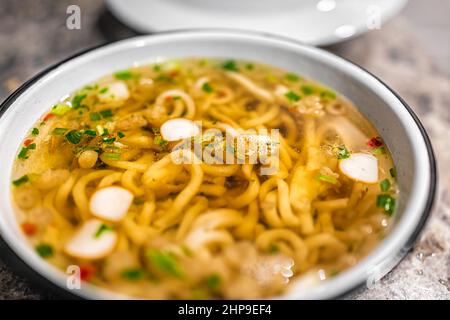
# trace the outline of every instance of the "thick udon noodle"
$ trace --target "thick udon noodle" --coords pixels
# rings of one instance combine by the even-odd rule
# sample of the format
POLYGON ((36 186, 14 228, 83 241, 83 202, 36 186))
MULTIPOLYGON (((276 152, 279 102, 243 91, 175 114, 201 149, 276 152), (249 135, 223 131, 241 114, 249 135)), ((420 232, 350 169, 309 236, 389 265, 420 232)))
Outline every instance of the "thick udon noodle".
MULTIPOLYGON (((133 68, 105 77, 64 99, 39 120, 24 141, 14 167, 12 191, 19 222, 38 254, 65 272, 69 271, 87 281, 120 294, 146 298, 258 298, 275 296, 287 291, 293 282, 318 283, 352 266, 378 243, 388 229, 396 194, 395 171, 391 157, 374 129, 351 104, 328 89, 302 77, 260 64, 202 59, 186 59, 133 68), (261 175, 261 164, 242 164, 174 163, 169 156, 175 143, 165 141, 160 132, 161 125, 174 117, 201 121, 204 130, 214 128, 224 132, 228 130, 238 135, 248 129, 279 129, 279 165, 276 174, 261 175), (115 235, 114 246, 94 258, 82 257, 67 252, 66 247, 80 227, 93 219, 90 203, 93 193, 109 186, 119 186, 131 192, 134 198, 124 217, 114 223, 105 218, 93 238, 115 235), (356 153, 371 154, 378 160, 378 177, 376 183, 366 183, 342 174, 338 163, 356 153)), ((203 137, 202 146, 212 142, 203 137)))

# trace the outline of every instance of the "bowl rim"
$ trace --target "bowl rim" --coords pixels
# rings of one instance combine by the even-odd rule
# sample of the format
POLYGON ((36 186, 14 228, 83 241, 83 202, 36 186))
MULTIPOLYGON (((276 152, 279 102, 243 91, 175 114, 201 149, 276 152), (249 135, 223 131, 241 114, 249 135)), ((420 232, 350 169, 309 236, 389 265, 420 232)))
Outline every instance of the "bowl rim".
MULTIPOLYGON (((190 34, 197 35, 211 35, 244 36, 262 39, 269 41, 278 41, 326 55, 332 56, 341 63, 355 67, 370 77, 395 97, 403 108, 407 111, 423 138, 429 163, 429 178, 428 195, 423 209, 417 224, 400 249, 392 259, 386 272, 390 271, 406 256, 426 224, 431 214, 436 197, 437 183, 437 172, 436 159, 430 139, 424 127, 412 109, 395 91, 379 78, 364 68, 346 58, 319 48, 315 48, 294 39, 262 32, 219 28, 195 29, 188 29, 164 31, 148 35, 143 35, 112 42, 108 42, 82 50, 49 66, 32 77, 7 97, 0 105, 0 117, 2 117, 6 110, 23 94, 34 84, 52 71, 78 57, 99 49, 112 48, 116 45, 127 42, 130 44, 137 41, 159 37, 167 37, 190 34)), ((16 252, 0 231, 0 254, 5 262, 27 278, 56 292, 59 296, 69 298, 89 298, 99 299, 122 298, 124 297, 95 286, 89 285, 82 290, 68 290, 54 278, 50 279, 40 272, 23 258, 20 253, 16 252)), ((335 299, 340 298, 364 284, 365 280, 358 283, 353 284, 337 293, 325 295, 327 299, 335 299)), ((353 270, 360 262, 353 267, 347 270, 353 270)))

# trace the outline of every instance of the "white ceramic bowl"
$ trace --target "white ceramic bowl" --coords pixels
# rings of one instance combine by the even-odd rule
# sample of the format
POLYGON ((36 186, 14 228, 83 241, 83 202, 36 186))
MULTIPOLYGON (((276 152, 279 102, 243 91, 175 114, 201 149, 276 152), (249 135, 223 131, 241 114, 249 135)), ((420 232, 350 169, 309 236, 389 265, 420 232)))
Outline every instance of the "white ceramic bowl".
POLYGON ((126 0, 107 0, 106 4, 109 10, 121 21, 138 32, 146 33, 195 28, 228 28, 250 30, 260 32, 266 32, 299 40, 310 45, 323 46, 343 41, 374 29, 378 28, 397 14, 406 4, 408 0, 257 0, 126 0))
MULTIPOLYGON (((1 253, 4 261, 9 261, 16 267, 33 278, 62 289, 66 291, 66 275, 41 259, 27 243, 19 228, 11 205, 10 182, 11 169, 19 145, 29 129, 44 112, 61 97, 102 76, 138 63, 152 62, 158 59, 192 57, 213 57, 232 58, 266 63, 307 76, 333 88, 353 101, 364 115, 376 126, 392 153, 397 167, 400 196, 393 230, 372 253, 352 268, 334 278, 307 290, 294 289, 281 298, 308 299, 335 298, 364 283, 378 279, 395 266, 407 252, 423 226, 431 209, 436 187, 436 172, 434 156, 429 140, 420 122, 403 100, 377 78, 348 61, 322 50, 302 45, 294 41, 256 33, 218 30, 194 30, 138 37, 107 45, 78 54, 44 71, 26 83, 8 98, 1 106, 0 131, 0 153, 1 157, 0 184, 0 234, 3 246, 1 253)), ((83 285, 83 289, 70 291, 74 295, 85 298, 113 298, 118 296, 89 285, 83 285)))

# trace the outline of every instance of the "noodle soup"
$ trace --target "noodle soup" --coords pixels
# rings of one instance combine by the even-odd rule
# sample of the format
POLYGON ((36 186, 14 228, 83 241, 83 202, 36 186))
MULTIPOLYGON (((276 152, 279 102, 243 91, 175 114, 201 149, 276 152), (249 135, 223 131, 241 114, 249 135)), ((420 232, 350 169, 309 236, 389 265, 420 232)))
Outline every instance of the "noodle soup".
POLYGON ((39 256, 71 276, 126 296, 155 299, 186 299, 197 298, 240 299, 273 297, 288 291, 297 282, 319 283, 354 265, 377 245, 389 229, 391 216, 395 213, 397 190, 394 164, 387 148, 372 125, 348 101, 331 90, 299 75, 261 64, 230 60, 186 59, 130 68, 105 77, 60 100, 30 130, 19 149, 12 176, 12 195, 20 226, 39 256))

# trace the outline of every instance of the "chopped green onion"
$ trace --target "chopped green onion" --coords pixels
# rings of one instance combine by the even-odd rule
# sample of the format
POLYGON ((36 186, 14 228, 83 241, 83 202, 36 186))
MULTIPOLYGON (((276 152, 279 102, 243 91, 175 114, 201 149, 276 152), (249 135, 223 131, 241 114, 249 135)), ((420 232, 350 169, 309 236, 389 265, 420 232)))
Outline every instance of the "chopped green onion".
POLYGON ((172 72, 181 69, 181 65, 179 61, 175 60, 168 60, 170 61, 165 61, 162 66, 163 71, 172 72))
POLYGON ((253 70, 254 69, 254 65, 251 63, 247 63, 245 66, 246 69, 249 70, 253 70))
POLYGON ((104 118, 104 119, 113 117, 113 113, 112 110, 108 109, 107 110, 103 110, 99 112, 102 118, 104 118))
POLYGON ((206 289, 202 288, 195 288, 193 289, 192 290, 192 295, 190 298, 190 299, 195 300, 208 300, 212 298, 211 295, 206 289))
POLYGON ((122 132, 118 132, 118 137, 120 138, 124 138, 125 136, 126 135, 122 132))
POLYGON ((103 153, 103 155, 102 156, 107 159, 112 160, 120 160, 121 156, 119 153, 103 153))
POLYGON ((18 187, 19 186, 29 181, 29 176, 27 175, 23 175, 23 176, 12 182, 14 186, 18 187))
POLYGON ((103 137, 102 140, 104 143, 110 144, 116 141, 116 138, 114 137, 103 137))
POLYGON ((333 184, 335 184, 337 183, 337 179, 335 177, 322 174, 318 174, 317 179, 321 181, 333 184))
POLYGON ((53 106, 50 112, 55 115, 61 116, 65 114, 72 109, 71 108, 69 105, 59 103, 53 106))
POLYGON ((159 76, 155 78, 155 81, 162 81, 169 82, 173 82, 173 78, 163 74, 159 75, 159 76))
POLYGON ((98 84, 93 84, 95 85, 88 85, 83 88, 85 90, 94 90, 98 88, 98 84))
POLYGON ((68 141, 73 144, 77 144, 81 142, 82 136, 82 132, 77 130, 70 130, 65 136, 68 141))
POLYGON ((115 78, 119 79, 120 80, 128 80, 132 78, 133 76, 132 72, 128 70, 124 70, 122 71, 121 71, 114 73, 115 78))
POLYGON ((379 147, 375 149, 374 149, 372 153, 376 155, 378 155, 385 154, 386 152, 386 150, 384 146, 380 146, 382 147, 379 147))
POLYGON ((26 147, 22 147, 22 148, 19 153, 18 156, 19 159, 28 159, 28 151, 36 149, 36 145, 34 142, 26 147))
POLYGON ((279 81, 277 77, 272 74, 268 74, 265 78, 268 82, 273 83, 275 83, 279 81))
POLYGON ((310 95, 312 95, 315 91, 314 87, 311 85, 302 85, 301 88, 302 93, 307 96, 310 95))
POLYGON ((126 269, 122 271, 121 276, 125 279, 133 281, 139 280, 143 278, 145 276, 146 272, 144 269, 138 268, 133 268, 129 269, 126 269))
POLYGON ((157 64, 153 65, 153 70, 156 72, 160 72, 161 70, 161 65, 160 64, 157 64))
POLYGON ((75 109, 77 109, 81 107, 82 105, 81 106, 82 101, 88 96, 85 94, 78 94, 80 95, 76 95, 72 100, 72 107, 75 109))
POLYGON ((325 90, 320 93, 321 98, 333 100, 336 99, 337 96, 335 92, 329 90, 325 90))
POLYGON ((202 90, 207 93, 210 93, 214 91, 214 90, 211 85, 207 82, 205 82, 202 86, 202 90))
POLYGON ((300 100, 300 96, 295 93, 292 91, 288 91, 285 95, 285 96, 289 101, 294 102, 298 101, 300 100))
POLYGON ((397 172, 396 173, 396 169, 394 166, 392 169, 391 167, 389 171, 392 178, 396 178, 397 172))
POLYGON ((334 277, 338 275, 340 271, 336 269, 332 269, 334 270, 331 270, 329 274, 330 274, 330 277, 334 277))
POLYGON ((52 135, 61 135, 65 134, 68 130, 67 128, 54 128, 52 132, 52 135))
POLYGON ((394 212, 395 210, 396 200, 392 197, 390 195, 384 194, 380 194, 382 195, 378 195, 376 205, 384 210, 385 212, 386 213, 391 216, 394 212))
POLYGON ((112 227, 111 227, 107 225, 102 223, 94 235, 95 238, 99 238, 100 236, 106 232, 112 231, 113 230, 112 227))
POLYGON ((191 257, 193 256, 193 252, 192 251, 188 246, 184 245, 182 245, 181 248, 183 252, 186 256, 191 257))
POLYGON ((97 134, 95 130, 89 129, 87 130, 86 131, 85 129, 84 134, 92 137, 96 137, 97 134))
POLYGON ((28 149, 29 151, 28 147, 22 147, 22 148, 19 153, 18 156, 19 159, 28 159, 28 149))
POLYGON ((385 192, 389 190, 391 186, 391 184, 389 180, 387 179, 385 179, 380 182, 380 187, 381 191, 385 192))
POLYGON ((107 87, 103 87, 105 88, 100 89, 99 93, 100 91, 100 93, 104 93, 108 92, 109 88, 107 87))
POLYGON ((32 135, 37 136, 39 133, 39 129, 37 128, 33 128, 31 132, 32 135))
POLYGON ((299 76, 293 73, 288 73, 285 75, 285 79, 292 82, 296 82, 299 81, 299 76))
POLYGON ((183 273, 175 258, 172 253, 159 251, 159 250, 152 249, 147 252, 147 256, 150 261, 155 267, 164 272, 172 276, 177 277, 182 277, 183 273))
POLYGON ((145 201, 145 199, 141 197, 136 197, 133 199, 133 203, 136 205, 140 205, 144 203, 145 201))
POLYGON ((90 113, 90 120, 93 121, 97 121, 101 120, 102 117, 101 117, 100 113, 90 113))
POLYGON ((279 252, 280 249, 278 245, 274 243, 272 243, 269 248, 268 251, 273 254, 279 252))
POLYGON ((211 274, 205 279, 205 283, 207 287, 211 290, 215 291, 218 290, 222 283, 222 279, 220 275, 218 274, 211 274))
POLYGON ((163 139, 160 135, 156 135, 154 139, 154 143, 160 147, 164 149, 168 144, 168 141, 163 139))
POLYGON ((346 159, 350 157, 350 153, 347 148, 343 145, 337 148, 337 158, 340 159, 346 159))
POLYGON ((48 258, 53 256, 54 252, 53 248, 51 245, 47 244, 40 244, 35 247, 36 252, 43 258, 48 258))
POLYGON ((228 60, 224 62, 223 62, 221 66, 223 70, 224 69, 229 71, 233 71, 238 72, 239 70, 239 69, 235 61, 233 60, 228 60))

